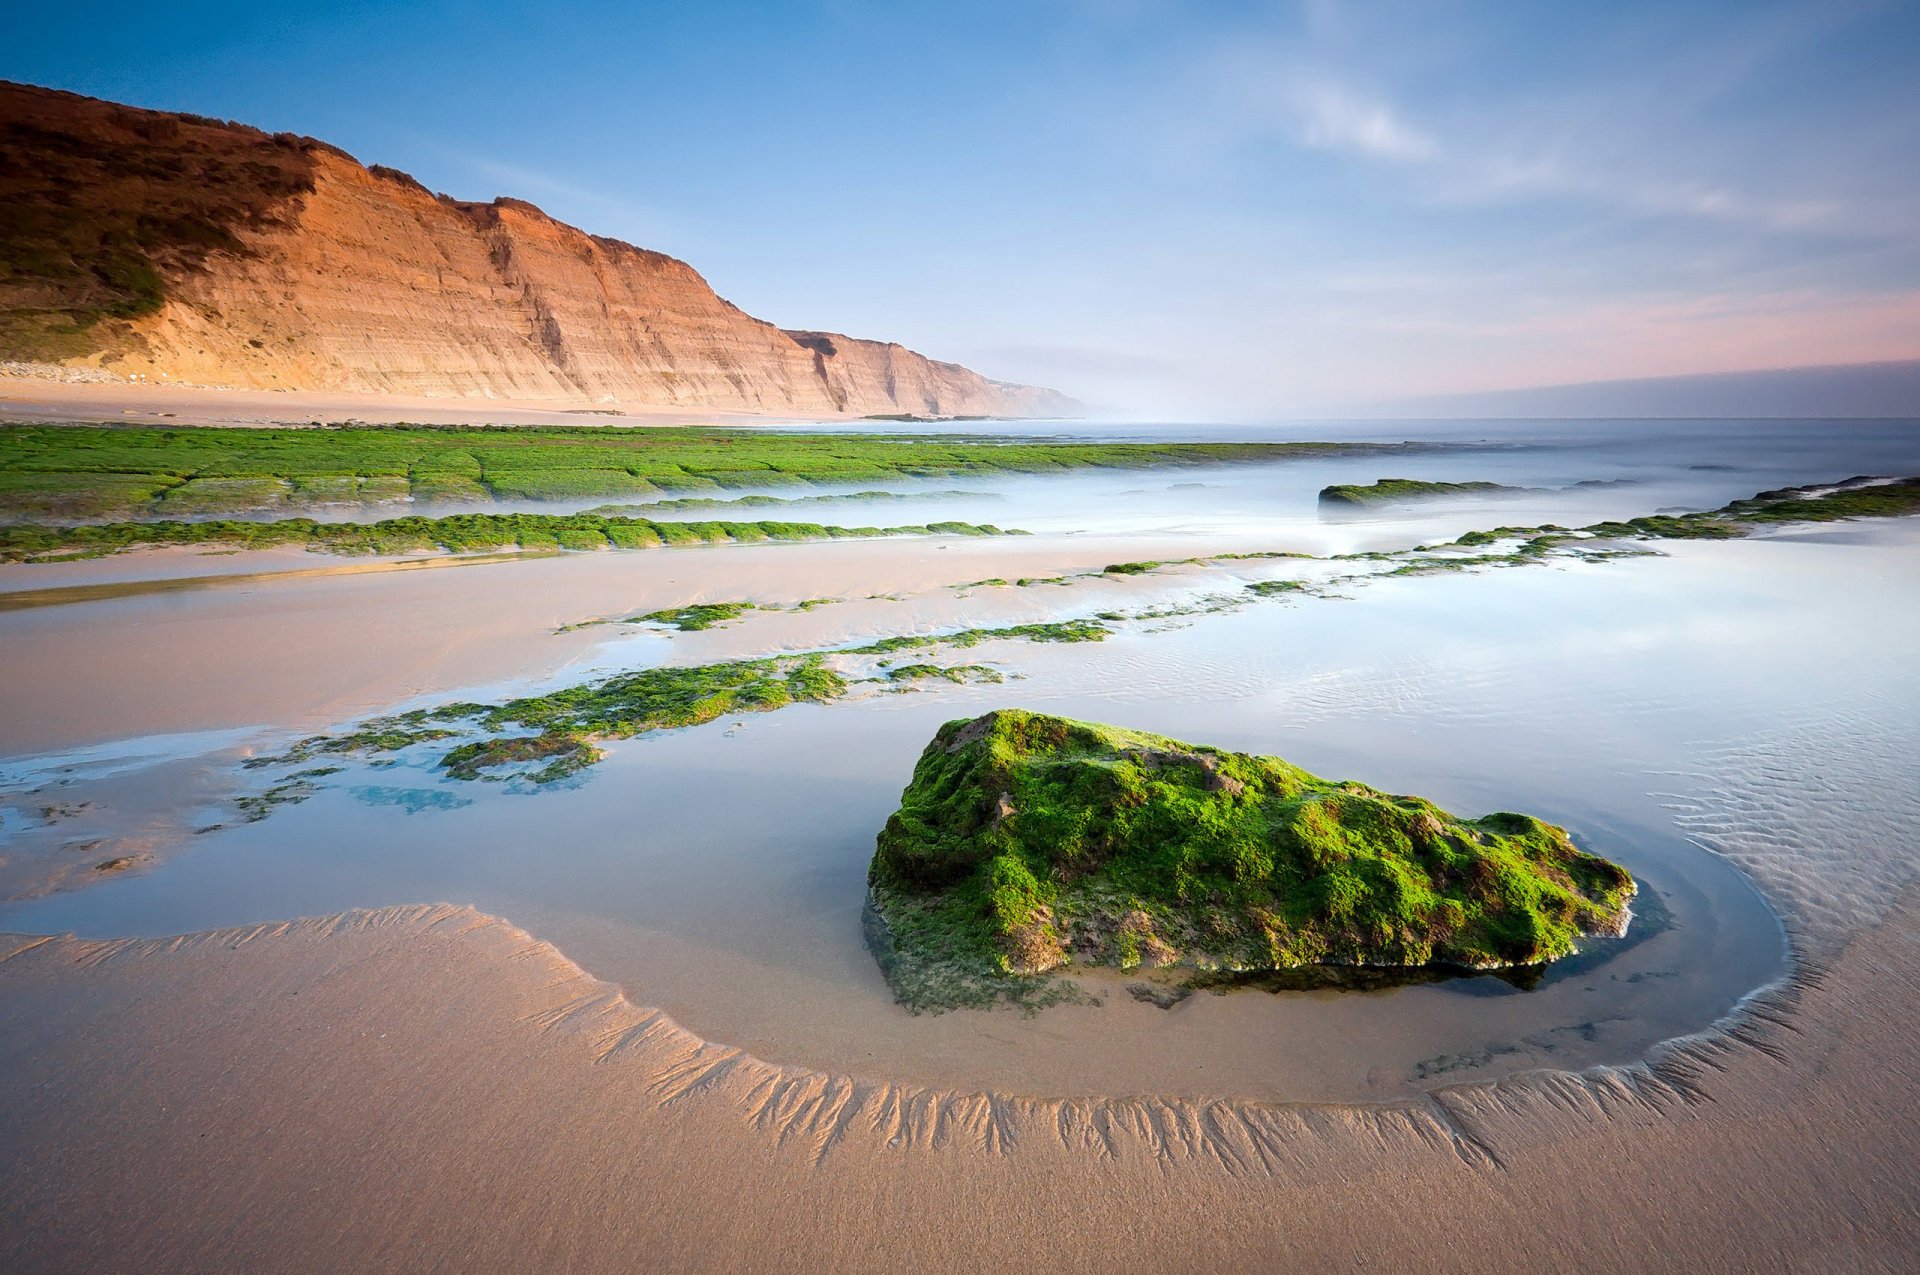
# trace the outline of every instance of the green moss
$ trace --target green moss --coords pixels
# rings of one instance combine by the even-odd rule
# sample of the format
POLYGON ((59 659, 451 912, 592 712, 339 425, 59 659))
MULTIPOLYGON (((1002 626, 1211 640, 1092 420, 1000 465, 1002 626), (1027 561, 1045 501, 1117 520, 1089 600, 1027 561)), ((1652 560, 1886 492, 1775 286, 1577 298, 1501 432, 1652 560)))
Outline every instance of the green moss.
POLYGON ((973 664, 947 666, 927 663, 913 663, 889 669, 886 675, 889 680, 898 683, 937 679, 958 683, 1001 683, 1004 679, 1000 672, 988 666, 973 664))
POLYGON ((893 636, 851 649, 846 653, 859 655, 886 654, 902 650, 937 646, 967 648, 989 640, 1024 640, 1048 643, 1070 643, 1105 640, 1113 631, 1102 624, 1088 619, 1057 622, 1028 624, 994 628, 967 629, 945 634, 893 636))
MULTIPOLYGON (((25 524, 0 525, 0 561, 33 561, 53 555, 100 555, 138 548, 182 544, 261 548, 290 545, 339 554, 392 554, 433 549, 459 553, 515 548, 533 552, 576 551, 719 543, 746 543, 918 535, 990 536, 1012 534, 992 525, 945 523, 891 527, 845 527, 783 522, 653 522, 584 515, 515 514, 461 514, 435 518, 410 516, 369 523, 326 523, 300 517, 269 522, 233 520, 126 522, 60 527, 25 524)), ((224 498, 257 503, 269 489, 247 479, 243 497, 233 480, 197 480, 171 490, 183 492, 201 482, 200 494, 179 499, 199 502, 195 512, 209 511, 207 482, 220 482, 224 498)))
POLYGON ((1339 484, 1326 486, 1319 493, 1320 505, 1362 508, 1462 495, 1514 494, 1529 490, 1496 483, 1480 481, 1459 483, 1388 478, 1378 480, 1371 484, 1339 484))
POLYGON ((917 1008, 939 1008, 927 989, 948 983, 1009 989, 1065 965, 1187 964, 1208 969, 1280 969, 1310 965, 1490 967, 1544 962, 1570 953, 1583 935, 1619 932, 1635 885, 1623 869, 1575 847, 1564 830, 1527 816, 1503 813, 1466 821, 1422 800, 1321 779, 1279 759, 1226 752, 1136 732, 1011 709, 945 725, 922 755, 900 806, 880 834, 869 876, 874 908, 914 978, 895 990, 917 1008))
POLYGON ((493 739, 471 743, 451 750, 442 759, 441 764, 451 777, 467 780, 498 777, 485 773, 510 766, 525 766, 533 761, 546 763, 533 769, 523 769, 519 776, 541 784, 556 781, 585 769, 604 757, 602 750, 580 735, 565 731, 551 731, 541 735, 493 739))
POLYGON ((984 491, 944 490, 917 492, 864 490, 846 493, 799 496, 750 495, 730 498, 700 497, 656 500, 638 504, 600 506, 586 512, 617 516, 653 516, 666 513, 754 508, 781 508, 832 505, 968 500, 1003 500, 998 493, 984 491))
POLYGON ((1288 596, 1306 591, 1308 587, 1306 582, 1298 580, 1266 580, 1247 583, 1245 587, 1247 591, 1261 597, 1288 596))
MULTIPOLYGON (((443 726, 427 724, 431 716, 445 715, 445 711, 414 710, 408 713, 373 719, 362 723, 354 731, 337 735, 311 736, 298 741, 284 753, 251 758, 242 763, 242 769, 256 769, 305 763, 317 756, 375 752, 394 752, 421 743, 451 738, 456 732, 443 726)), ((311 774, 331 773, 329 768, 304 773, 311 774)))
MULTIPOLYGON (((418 501, 587 499, 874 481, 886 482, 1099 468, 1142 468, 1444 450, 1440 445, 1313 443, 1247 444, 1049 443, 951 437, 824 434, 690 427, 616 427, 352 426, 246 430, 186 427, 21 425, 0 426, 0 473, 14 475, 12 486, 0 485, 0 516, 37 516, 53 496, 79 507, 100 503, 122 508, 133 491, 155 492, 187 479, 217 478, 284 482, 294 499, 333 503, 345 497, 343 484, 326 481, 304 496, 305 479, 355 475, 403 480, 418 501)), ((867 490, 848 496, 748 496, 735 501, 704 495, 683 496, 636 512, 815 502, 872 502, 953 497, 957 492, 901 493, 867 490)), ((357 500, 385 500, 398 490, 397 482, 356 489, 357 500)), ((131 502, 136 513, 162 513, 150 495, 131 502)), ((630 511, 598 510, 602 518, 630 511)))
POLYGON ((1909 516, 1920 512, 1920 477, 1894 480, 1853 479, 1835 489, 1802 487, 1760 493, 1751 499, 1733 502, 1721 512, 1742 523, 1823 522, 1852 518, 1909 516))
MULTIPOLYGON (((494 704, 464 702, 372 719, 343 734, 302 739, 284 752, 243 762, 248 769, 302 764, 318 756, 395 751, 422 744, 474 735, 441 755, 440 762, 455 779, 476 779, 500 768, 544 761, 544 767, 517 773, 541 783, 580 771, 602 758, 596 742, 700 725, 726 715, 771 711, 801 703, 829 703, 843 697, 851 687, 845 675, 827 662, 832 657, 880 654, 891 650, 970 646, 991 639, 1049 642, 1099 640, 1111 631, 1087 620, 887 639, 856 649, 814 652, 694 666, 653 668, 494 704)), ((1002 674, 983 665, 940 666, 922 663, 893 670, 885 680, 898 684, 917 681, 998 682, 1002 674)))
POLYGON ((324 768, 320 771, 291 776, 258 795, 244 795, 236 799, 236 804, 245 822, 258 822, 266 818, 279 806, 302 803, 319 791, 319 785, 313 782, 312 775, 332 773, 331 768, 324 768))
POLYGON ((737 618, 756 608, 754 603, 743 601, 726 601, 713 603, 693 604, 679 608, 656 611, 632 618, 629 622, 642 622, 666 625, 682 631, 703 631, 737 618))
POLYGON ((816 654, 731 662, 683 668, 654 668, 489 707, 466 706, 456 715, 474 719, 487 729, 530 728, 544 735, 563 732, 601 739, 623 738, 651 730, 699 725, 725 714, 764 711, 797 702, 830 700, 844 693, 847 683, 816 654))

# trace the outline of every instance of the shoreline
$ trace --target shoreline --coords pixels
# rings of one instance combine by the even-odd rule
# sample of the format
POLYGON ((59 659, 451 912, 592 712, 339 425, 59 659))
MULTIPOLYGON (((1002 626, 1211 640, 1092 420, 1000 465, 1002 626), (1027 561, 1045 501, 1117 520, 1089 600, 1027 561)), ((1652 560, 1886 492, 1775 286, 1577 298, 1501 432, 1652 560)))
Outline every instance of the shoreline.
MULTIPOLYGON (((1380 1100, 1266 1099, 1219 1093, 1050 1093, 933 1085, 762 1059, 746 1048, 707 1038, 682 1024, 667 1009, 637 1003, 621 985, 598 976, 556 945, 508 918, 467 905, 440 902, 390 905, 159 936, 94 939, 0 929, 0 965, 44 943, 83 949, 85 967, 212 947, 235 951, 259 939, 299 934, 333 935, 352 930, 395 928, 411 939, 445 926, 457 934, 498 928, 515 946, 516 958, 539 966, 553 1000, 547 1011, 524 1019, 545 1034, 586 1035, 600 1064, 640 1044, 669 1044, 677 1054, 700 1061, 676 1069, 688 1075, 685 1088, 665 1093, 666 1104, 695 1092, 750 1103, 764 1089, 850 1092, 842 1135, 859 1127, 855 1115, 912 1104, 927 1105, 936 1124, 985 1106, 1001 1114, 1009 1148, 1052 1131, 1066 1150, 1085 1149, 1064 1134, 1069 1125, 1113 1124, 1114 1113, 1142 1104, 1214 1109, 1254 1126, 1285 1113, 1414 1113, 1443 1103, 1447 1095, 1485 1095, 1529 1078, 1588 1084, 1658 1106, 1667 1101, 1697 1099, 1702 1078, 1733 1053, 1750 1049, 1778 1057, 1780 1033, 1793 1031, 1792 1008, 1821 975, 1792 947, 1786 972, 1744 994, 1729 1010, 1701 1029, 1655 1043, 1640 1060, 1572 1069, 1534 1066, 1483 1079, 1432 1084, 1413 1096, 1380 1100), (1072 1110, 1064 1124, 1057 1111, 1072 1110)), ((1181 1118, 1194 1132, 1186 1151, 1197 1160, 1218 1154, 1206 1144, 1221 1135, 1218 1127, 1181 1118)))
POLYGON ((41 423, 150 422, 177 419, 184 423, 246 427, 302 426, 314 423, 461 424, 483 419, 488 423, 556 426, 706 424, 775 425, 854 421, 862 418, 851 415, 812 418, 647 404, 594 404, 564 400, 523 400, 339 393, 326 391, 270 390, 84 379, 64 380, 0 373, 0 416, 41 423))
POLYGON ((1753 995, 1713 1037, 1677 1041, 1653 1064, 1580 1073, 1530 1072, 1384 1107, 1124 1100, 1062 1102, 863 1085, 847 1077, 794 1074, 700 1039, 622 998, 548 944, 471 908, 428 904, 155 940, 14 939, 0 947, 7 1152, 0 1153, 1 1252, 15 1269, 127 1262, 175 1270, 224 1261, 399 1268, 452 1248, 495 1263, 638 1266, 960 1270, 1023 1258, 1059 1269, 1164 1269, 1167 1250, 1200 1265, 1281 1262, 1309 1270, 1398 1261, 1436 1269, 1548 1269, 1580 1244, 1617 1269, 1763 1262, 1894 1270, 1920 1234, 1897 1172, 1920 1138, 1902 1095, 1920 1060, 1911 1034, 1891 1034, 1920 968, 1913 895, 1836 959, 1753 995), (550 1188, 537 1203, 487 1204, 504 1173, 538 1173, 550 1188), (1095 1254, 1064 1232, 1068 1218, 1135 1236, 1127 1250, 1095 1254), (991 1228, 937 1220, 956 1202, 999 1219, 991 1228), (63 1096, 79 1085, 97 1095, 78 1118, 63 1096), (1453 1226, 1444 1256, 1429 1247, 1442 1218, 1453 1226), (169 1028, 185 1011, 198 1023, 190 1037, 169 1028), (371 1190, 371 1178, 431 1190, 371 1190), (899 1228, 902 1208, 933 1221, 899 1228), (350 1199, 357 1226, 336 1225, 350 1199))

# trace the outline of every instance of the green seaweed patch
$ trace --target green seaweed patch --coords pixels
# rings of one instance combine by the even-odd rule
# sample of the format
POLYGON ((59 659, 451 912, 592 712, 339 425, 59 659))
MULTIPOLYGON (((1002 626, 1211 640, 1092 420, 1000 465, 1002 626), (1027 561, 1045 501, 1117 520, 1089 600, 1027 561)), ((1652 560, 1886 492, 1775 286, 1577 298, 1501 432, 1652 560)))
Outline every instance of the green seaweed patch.
POLYGON ((1102 575, 1137 575, 1149 573, 1169 564, 1159 561, 1134 561, 1108 564, 1100 570, 1102 575))
POLYGON ((1316 555, 1301 551, 1287 551, 1265 550, 1257 551, 1222 553, 1190 560, 1197 563, 1258 560, 1290 559, 1303 560, 1316 560, 1316 555))
POLYGON ((1322 488, 1318 497, 1320 504, 1326 506, 1362 508, 1466 495, 1522 494, 1532 489, 1484 481, 1456 482, 1386 478, 1367 484, 1335 484, 1322 488))
POLYGON ((1752 524, 1792 522, 1826 522, 1846 519, 1908 516, 1920 512, 1920 478, 1885 479, 1859 476, 1831 488, 1805 487, 1762 492, 1750 499, 1733 502, 1722 511, 1735 520, 1752 524))
POLYGON ((650 516, 655 514, 730 509, 937 501, 948 501, 960 499, 997 500, 1005 499, 998 492, 948 489, 922 492, 899 492, 872 490, 791 497, 752 495, 729 498, 702 497, 656 500, 635 504, 602 505, 586 511, 593 514, 650 516))
POLYGON ((320 786, 309 778, 292 777, 266 789, 263 793, 244 795, 236 799, 236 806, 246 823, 258 822, 265 819, 278 807, 301 803, 320 791, 320 786))
POLYGON ((885 676, 895 684, 936 679, 961 684, 999 683, 1005 680, 999 671, 988 666, 975 664, 953 665, 939 665, 928 663, 915 663, 890 668, 885 676))
POLYGON ((1282 579, 1250 582, 1244 586, 1246 591, 1260 597, 1283 597, 1297 595, 1308 591, 1309 586, 1305 581, 1282 579))
MULTIPOLYGON (((1245 594, 1216 593, 1204 595, 1184 602, 1171 603, 1116 615, 1119 619, 1139 621, 1155 621, 1225 613, 1241 609, 1249 603, 1245 594)), ((1102 613, 1101 618, 1106 618, 1116 613, 1102 613)))
POLYGON ((1461 819, 1423 800, 1314 776, 1278 758, 1233 753, 1128 730, 1010 709, 944 725, 920 758, 901 805, 880 833, 868 878, 874 911, 891 935, 897 995, 915 1009, 974 1003, 983 987, 1020 999, 1029 982, 1075 966, 1184 966, 1206 970, 1288 969, 1314 965, 1489 968, 1538 964, 1571 954, 1583 936, 1623 933, 1635 884, 1624 869, 1575 847, 1565 830, 1519 813, 1461 819), (946 1004, 936 993, 946 982, 972 990, 946 1004))
POLYGON ((550 783, 580 772, 602 759, 604 752, 582 735, 566 731, 551 731, 540 735, 499 738, 473 742, 453 749, 441 759, 441 765, 451 777, 465 780, 502 778, 490 772, 507 767, 520 767, 517 776, 538 784, 550 783), (544 763, 530 768, 530 763, 544 763))
POLYGON ((652 669, 493 706, 463 705, 457 715, 475 719, 480 728, 496 732, 513 727, 532 728, 536 734, 503 740, 476 741, 451 750, 441 761, 454 778, 471 779, 494 767, 544 759, 546 765, 521 776, 541 784, 574 774, 602 758, 595 741, 626 738, 649 731, 697 726, 723 715, 774 710, 798 702, 828 702, 844 694, 848 683, 816 654, 691 667, 652 669))
MULTIPOLYGON (((755 495, 723 502, 723 489, 902 483, 1015 474, 1269 462, 1340 456, 1383 456, 1460 451, 1463 445, 1420 443, 1075 443, 914 435, 818 434, 713 427, 325 426, 247 430, 165 426, 0 424, 0 507, 10 518, 162 515, 174 488, 198 484, 172 501, 173 507, 214 511, 256 504, 371 504, 410 494, 414 501, 671 497, 692 503, 653 507, 660 512, 789 503, 781 498, 755 495)), ((957 492, 882 492, 871 487, 848 496, 799 496, 796 501, 868 503, 948 498, 957 492)))
POLYGON ((856 527, 780 521, 661 522, 586 514, 472 513, 438 517, 408 516, 369 523, 321 522, 306 518, 257 521, 236 519, 129 521, 63 527, 24 523, 0 525, 0 561, 36 562, 94 556, 169 545, 213 545, 249 549, 295 546, 331 554, 397 554, 436 550, 469 553, 516 549, 527 552, 592 551, 706 544, 741 544, 914 536, 988 537, 1027 534, 991 525, 951 521, 887 527, 856 527))
POLYGON ((757 608, 754 603, 745 601, 723 601, 712 603, 704 603, 657 611, 630 618, 627 623, 641 622, 665 625, 683 631, 703 631, 736 619, 757 608))
POLYGON ((1083 619, 1055 622, 1025 624, 995 628, 971 628, 943 634, 891 636, 845 651, 853 655, 887 654, 902 650, 932 647, 968 648, 989 640, 1023 640, 1045 643, 1071 643, 1100 641, 1112 635, 1112 630, 1102 623, 1083 619))
MULTIPOLYGON (((829 657, 885 654, 896 650, 971 646, 990 639, 1065 642, 1101 640, 1112 630, 1089 620, 880 639, 863 647, 689 666, 652 668, 494 704, 462 702, 370 720, 347 734, 304 738, 283 753, 247 760, 245 768, 299 764, 321 755, 397 751, 417 744, 473 735, 438 759, 451 778, 466 780, 494 777, 505 767, 541 765, 513 773, 540 784, 573 775, 601 759, 600 742, 704 724, 722 716, 771 711, 801 703, 830 703, 847 695, 850 681, 827 662, 829 657)), ((1002 675, 984 665, 938 666, 927 664, 899 669, 887 679, 897 684, 928 680, 997 681, 1002 675)))
MULTIPOLYGON (((241 763, 243 769, 257 769, 303 763, 317 756, 376 752, 396 752, 417 744, 450 738, 459 732, 443 726, 427 723, 447 717, 448 709, 420 710, 369 720, 350 732, 334 735, 316 735, 299 740, 282 753, 251 758, 241 763)), ((324 768, 307 774, 325 774, 338 768, 324 768)), ((466 704, 455 708, 472 708, 466 704)))

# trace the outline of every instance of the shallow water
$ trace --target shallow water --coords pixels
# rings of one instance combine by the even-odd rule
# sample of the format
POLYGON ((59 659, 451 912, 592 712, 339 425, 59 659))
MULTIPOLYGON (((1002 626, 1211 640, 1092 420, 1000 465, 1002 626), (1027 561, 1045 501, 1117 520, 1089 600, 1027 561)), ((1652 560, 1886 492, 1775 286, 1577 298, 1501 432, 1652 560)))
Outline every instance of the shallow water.
MULTIPOLYGON (((1004 685, 868 696, 626 742, 576 784, 535 794, 442 780, 425 763, 349 766, 311 800, 257 823, 192 837, 189 827, 230 818, 209 775, 237 778, 235 737, 170 743, 145 750, 202 778, 168 785, 177 848, 158 847, 155 867, 0 908, 0 929, 155 935, 400 901, 449 900, 506 916, 694 1030, 769 1058, 873 1077, 1044 1095, 1145 1093, 1371 1101, 1525 1069, 1632 1062, 1659 1041, 1704 1028, 1786 967, 1786 935, 1747 877, 1703 846, 1801 825, 1835 793, 1835 780, 1797 768, 1780 732, 1823 740, 1822 766, 1897 777, 1887 796, 1847 791, 1860 839, 1843 850, 1768 843, 1782 871, 1747 857, 1805 947, 1859 924, 1871 895, 1911 879, 1894 842, 1911 829, 1902 793, 1920 642, 1920 532, 1910 523, 1822 528, 1730 544, 1676 543, 1667 557, 1373 582, 1342 599, 1305 599, 1138 626, 1098 646, 988 645, 966 653, 1018 676, 1004 685), (1121 975, 1093 980, 1102 1005, 912 1017, 894 1005, 861 939, 860 911, 871 842, 937 724, 1007 703, 1110 721, 1222 746, 1278 754, 1313 771, 1428 797, 1464 815, 1517 808, 1569 826, 1583 844, 1630 867, 1673 920, 1521 992, 1486 976, 1371 993, 1199 993, 1166 1010, 1135 1000, 1121 975), (1896 725, 1876 732, 1850 724, 1892 712, 1896 725), (1754 741, 1772 739, 1771 762, 1750 760, 1754 741)), ((872 601, 831 566, 840 545, 637 555, 647 571, 688 571, 700 597, 776 577, 807 597, 829 576, 849 602, 693 636, 614 632, 527 678, 569 680, 586 668, 714 658, 964 622, 1035 618, 1228 590, 1267 567, 959 595, 950 589, 872 601)), ((1722 438, 1599 435, 1579 465, 1560 446, 1506 451, 1498 473, 1451 456, 1442 474, 1395 461, 1393 474, 1564 483, 1643 472, 1639 484, 1545 497, 1540 509, 1596 500, 1607 517, 1873 470, 1920 473, 1920 435, 1870 428, 1821 434, 1803 427, 1767 462, 1722 438)), ((1229 474, 1220 486, 1174 489, 1192 475, 1164 475, 1166 518, 1108 474, 1015 482, 1036 486, 1060 528, 1021 547, 1039 555, 1089 534, 1132 546, 1143 522, 1162 537, 1267 549, 1272 535, 1374 536, 1405 543, 1537 515, 1465 506, 1326 525, 1310 502, 1321 481, 1306 463, 1229 474)), ((95 754, 9 760, 6 852, 81 833, 35 827, 33 788, 110 793, 113 817, 130 820, 166 805, 95 754)), ((501 581, 499 644, 522 650, 561 614, 615 588, 607 567, 563 561, 430 575, 501 581)), ((0 617, 0 630, 37 625, 33 674, 84 698, 84 672, 60 665, 60 627, 96 623, 124 600, 0 617)), ((257 639, 316 612, 313 581, 251 594, 257 639)), ((396 624, 432 580, 327 580, 325 597, 374 598, 396 624)), ((900 549, 903 587, 962 579, 927 545, 900 549)), ((233 618, 210 596, 166 601, 185 630, 215 635, 233 618)), ((263 718, 237 748, 265 747, 295 724, 263 718)), ((422 677, 415 691, 431 697, 470 685, 422 677)), ((969 544, 970 568, 995 550, 969 544)))

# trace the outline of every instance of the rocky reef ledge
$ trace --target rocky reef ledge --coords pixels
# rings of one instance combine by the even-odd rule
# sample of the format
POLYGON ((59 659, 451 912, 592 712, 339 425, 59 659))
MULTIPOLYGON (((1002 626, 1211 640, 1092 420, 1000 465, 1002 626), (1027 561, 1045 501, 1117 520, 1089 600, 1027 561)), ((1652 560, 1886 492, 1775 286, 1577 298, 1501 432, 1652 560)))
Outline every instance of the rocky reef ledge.
POLYGON ((1049 975, 1077 967, 1185 966, 1198 971, 1289 970, 1312 966, 1499 968, 1540 964, 1573 953, 1582 936, 1624 934, 1636 885, 1625 869, 1575 847, 1565 829, 1509 812, 1463 820, 1420 798, 1386 794, 1360 783, 1327 781, 1277 758, 1229 752, 1126 729, 1007 709, 945 724, 923 752, 902 801, 880 834, 870 870, 869 938, 898 999, 917 1011, 1012 1001, 1031 1005, 1074 995, 1071 983, 1049 975))

